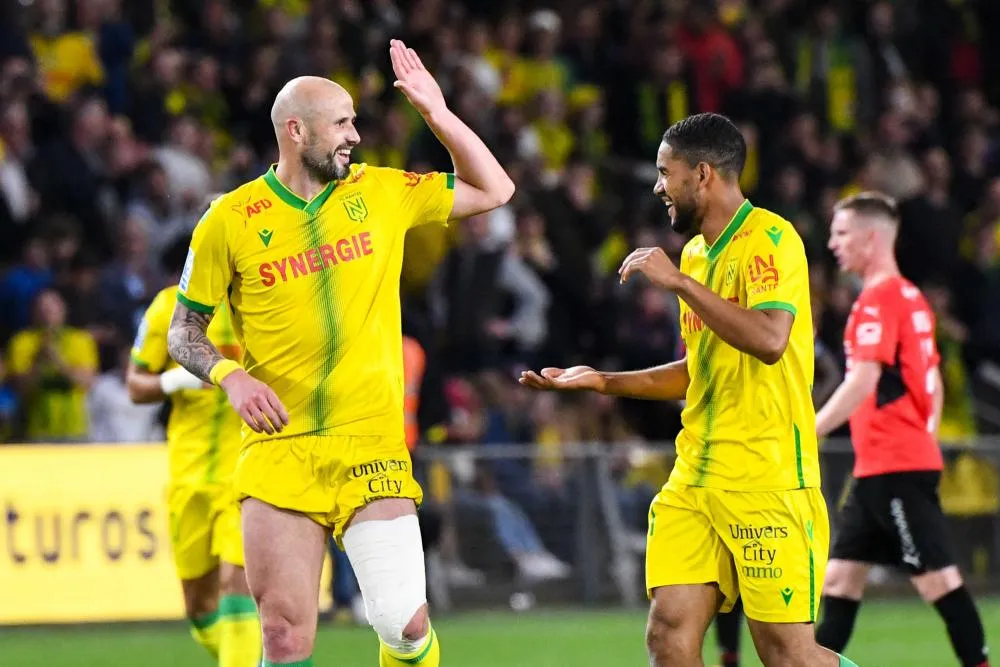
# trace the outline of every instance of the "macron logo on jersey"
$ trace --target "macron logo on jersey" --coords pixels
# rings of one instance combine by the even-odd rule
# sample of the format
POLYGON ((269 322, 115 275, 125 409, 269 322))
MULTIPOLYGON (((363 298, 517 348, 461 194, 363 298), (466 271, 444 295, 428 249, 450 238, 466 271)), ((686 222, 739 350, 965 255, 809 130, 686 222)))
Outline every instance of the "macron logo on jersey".
POLYGON ((372 255, 374 251, 371 244, 370 232, 366 231, 337 241, 333 244, 327 244, 276 260, 263 263, 259 266, 259 273, 264 287, 270 287, 276 284, 279 279, 282 283, 325 270, 332 266, 353 261, 362 257, 372 255))
POLYGON ((190 278, 192 273, 195 256, 193 249, 189 248, 187 256, 179 282, 179 290, 183 293, 187 291, 190 278))

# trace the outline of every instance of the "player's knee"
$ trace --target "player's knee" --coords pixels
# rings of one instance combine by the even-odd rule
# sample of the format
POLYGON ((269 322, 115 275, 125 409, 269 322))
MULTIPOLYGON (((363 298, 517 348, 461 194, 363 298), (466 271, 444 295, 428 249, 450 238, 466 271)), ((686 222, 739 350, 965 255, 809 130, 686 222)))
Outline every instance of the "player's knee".
POLYGON ((429 619, 425 600, 408 599, 403 596, 388 596, 366 603, 366 609, 369 622, 382 641, 388 646, 404 651, 410 650, 409 644, 423 639, 429 631, 429 619), (409 611, 419 604, 416 613, 409 611))
POLYGON ((963 580, 960 572, 957 567, 951 566, 943 569, 915 576, 911 580, 920 597, 926 602, 933 603, 963 585, 963 580))
POLYGON ((430 627, 428 609, 426 603, 419 608, 402 631, 402 636, 404 640, 415 641, 420 640, 428 634, 430 627))
POLYGON ((831 560, 826 570, 823 591, 824 595, 855 600, 860 600, 863 596, 868 574, 870 568, 864 564, 841 560, 831 560))
POLYGON ((691 625, 680 616, 666 613, 654 605, 650 612, 646 629, 646 644, 651 663, 655 667, 663 667, 676 664, 687 664, 695 660, 700 655, 702 639, 691 625))
POLYGON ((819 664, 824 664, 822 656, 831 654, 816 644, 812 624, 767 624, 751 622, 752 633, 756 650, 765 667, 814 667, 819 664))
POLYGON ((292 615, 270 608, 265 604, 261 609, 261 628, 264 650, 269 659, 279 662, 283 662, 308 656, 312 653, 313 634, 308 625, 299 621, 292 615))

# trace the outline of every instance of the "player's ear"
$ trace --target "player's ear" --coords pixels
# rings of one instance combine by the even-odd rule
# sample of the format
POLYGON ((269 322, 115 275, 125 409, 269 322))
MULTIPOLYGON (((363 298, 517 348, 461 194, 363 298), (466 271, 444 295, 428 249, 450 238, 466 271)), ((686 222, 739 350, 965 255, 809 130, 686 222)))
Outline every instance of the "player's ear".
POLYGON ((699 162, 695 170, 697 174, 698 182, 698 186, 707 186, 711 177, 711 168, 706 162, 699 162))
POLYGON ((297 118, 291 118, 286 121, 286 128, 290 137, 297 142, 304 140, 304 129, 302 121, 297 118))

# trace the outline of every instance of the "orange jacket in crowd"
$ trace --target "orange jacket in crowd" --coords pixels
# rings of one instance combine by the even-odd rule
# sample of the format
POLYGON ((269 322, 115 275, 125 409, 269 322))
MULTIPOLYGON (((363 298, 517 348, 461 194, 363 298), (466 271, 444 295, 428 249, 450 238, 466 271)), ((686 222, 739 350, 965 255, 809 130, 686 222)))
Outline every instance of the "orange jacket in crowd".
POLYGON ((417 417, 419 405, 419 395, 426 364, 426 355, 420 343, 412 337, 404 336, 403 341, 404 399, 405 431, 406 442, 410 452, 414 449, 420 436, 420 432, 417 417))

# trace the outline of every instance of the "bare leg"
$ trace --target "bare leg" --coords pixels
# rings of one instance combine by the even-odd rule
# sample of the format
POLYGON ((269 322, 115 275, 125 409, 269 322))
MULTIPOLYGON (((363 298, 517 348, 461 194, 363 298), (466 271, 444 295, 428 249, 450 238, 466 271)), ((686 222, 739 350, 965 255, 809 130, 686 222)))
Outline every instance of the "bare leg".
POLYGON ((818 645, 815 640, 814 625, 807 623, 768 623, 747 619, 758 655, 766 667, 837 667, 841 664, 839 655, 818 645))
POLYGON ((276 508, 256 499, 248 498, 242 504, 242 519, 247 581, 259 610, 263 637, 265 660, 279 663, 302 661, 311 656, 315 639, 318 611, 318 596, 326 536, 324 528, 301 514, 276 508))
POLYGON ((666 585, 654 589, 646 630, 646 642, 650 660, 650 667, 703 667, 702 654, 704 639, 708 628, 722 603, 722 595, 717 586, 713 584, 666 585))

